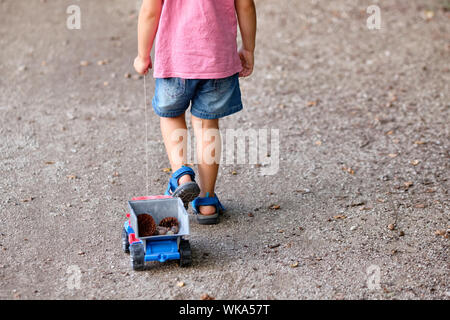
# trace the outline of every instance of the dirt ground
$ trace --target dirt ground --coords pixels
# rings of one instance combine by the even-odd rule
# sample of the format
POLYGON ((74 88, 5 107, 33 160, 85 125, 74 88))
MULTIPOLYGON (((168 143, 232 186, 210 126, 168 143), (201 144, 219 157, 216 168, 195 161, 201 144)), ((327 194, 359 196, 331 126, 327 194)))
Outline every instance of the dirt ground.
MULTIPOLYGON (((145 272, 132 272, 127 254, 122 253, 120 237, 129 199, 145 194, 145 129, 143 80, 133 76, 132 61, 136 53, 136 1, 0 0, 0 299, 199 299, 205 293, 217 299, 449 299, 449 135, 450 17, 446 1, 342 0, 336 1, 302 0, 257 0, 259 27, 255 71, 252 77, 241 81, 245 110, 222 121, 221 129, 279 129, 279 171, 274 175, 262 175, 258 164, 222 165, 216 192, 228 209, 217 226, 199 226, 191 215, 192 268, 180 269, 176 262, 150 264, 145 272), (74 4, 81 8, 81 30, 68 30, 66 7, 74 4), (381 30, 368 30, 366 7, 374 4, 381 8, 381 30)), ((150 194, 163 194, 169 177, 168 163, 160 135, 158 117, 149 109, 150 194)), ((152 78, 146 78, 150 97, 154 87, 152 78)))

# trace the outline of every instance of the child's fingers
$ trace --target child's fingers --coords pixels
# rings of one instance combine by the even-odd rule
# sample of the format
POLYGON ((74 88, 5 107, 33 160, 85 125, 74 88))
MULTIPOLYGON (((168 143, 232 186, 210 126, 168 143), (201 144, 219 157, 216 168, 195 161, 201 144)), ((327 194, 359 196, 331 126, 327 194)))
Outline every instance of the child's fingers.
POLYGON ((136 57, 135 61, 134 62, 134 67, 137 73, 141 75, 146 75, 152 67, 152 63, 151 60, 147 62, 142 61, 139 57, 136 57))
POLYGON ((239 74, 240 77, 246 77, 250 75, 250 70, 248 68, 244 68, 239 74))
POLYGON ((245 77, 246 77, 250 76, 253 72, 253 66, 249 66, 251 67, 246 68, 245 73, 245 77))

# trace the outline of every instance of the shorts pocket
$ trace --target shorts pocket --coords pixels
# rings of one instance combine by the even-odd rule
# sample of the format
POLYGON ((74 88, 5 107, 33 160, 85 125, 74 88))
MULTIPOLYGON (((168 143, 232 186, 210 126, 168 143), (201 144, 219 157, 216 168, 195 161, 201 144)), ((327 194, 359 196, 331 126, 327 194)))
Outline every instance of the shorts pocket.
POLYGON ((186 88, 185 80, 180 78, 164 78, 163 81, 162 86, 165 94, 170 97, 175 98, 182 96, 185 92, 185 86, 186 88))
POLYGON ((225 93, 231 89, 232 88, 233 88, 235 82, 238 75, 238 74, 225 78, 221 79, 215 79, 214 82, 214 86, 216 91, 220 93, 225 93))

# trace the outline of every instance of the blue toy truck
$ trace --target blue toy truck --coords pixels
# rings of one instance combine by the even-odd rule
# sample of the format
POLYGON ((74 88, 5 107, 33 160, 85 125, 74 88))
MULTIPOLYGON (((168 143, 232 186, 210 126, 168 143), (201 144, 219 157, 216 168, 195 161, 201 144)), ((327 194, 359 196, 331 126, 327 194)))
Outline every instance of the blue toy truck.
POLYGON ((150 196, 134 198, 128 202, 130 212, 126 215, 128 219, 124 224, 122 232, 122 247, 124 252, 130 254, 130 259, 133 270, 143 270, 146 261, 154 261, 165 262, 168 260, 179 260, 179 266, 184 267, 191 265, 191 251, 189 241, 184 237, 189 235, 189 218, 185 208, 181 199, 169 196, 150 196), (139 233, 137 218, 141 214, 150 214, 158 225, 161 220, 168 217, 176 217, 179 223, 179 232, 174 235, 162 235, 142 237, 139 233))

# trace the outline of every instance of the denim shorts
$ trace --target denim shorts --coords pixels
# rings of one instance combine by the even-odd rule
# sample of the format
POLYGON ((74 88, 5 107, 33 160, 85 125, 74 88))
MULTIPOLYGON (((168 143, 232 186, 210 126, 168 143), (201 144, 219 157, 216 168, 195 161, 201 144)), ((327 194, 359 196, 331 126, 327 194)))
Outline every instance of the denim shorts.
POLYGON ((199 118, 206 119, 218 119, 235 113, 243 109, 241 98, 241 93, 239 83, 239 74, 221 79, 193 79, 171 78, 156 78, 155 94, 153 98, 152 103, 155 113, 161 117, 176 117, 182 115, 191 106, 191 114, 199 118))

